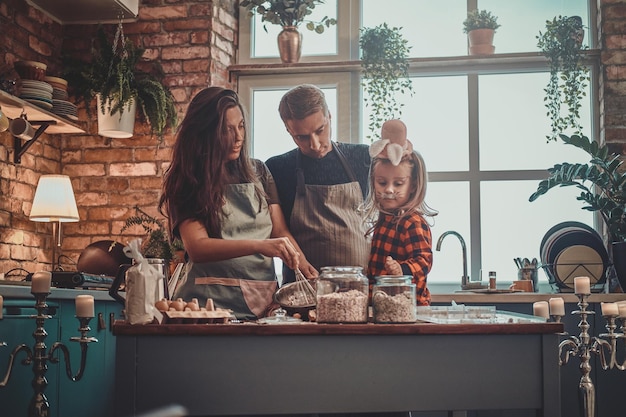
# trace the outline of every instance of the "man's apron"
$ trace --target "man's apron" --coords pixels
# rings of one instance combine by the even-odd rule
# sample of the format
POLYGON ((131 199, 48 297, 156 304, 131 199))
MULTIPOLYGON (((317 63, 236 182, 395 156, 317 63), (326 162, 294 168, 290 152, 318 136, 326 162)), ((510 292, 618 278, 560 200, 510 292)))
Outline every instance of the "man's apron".
MULTIPOLYGON (((182 297, 186 302, 196 297, 203 306, 208 298, 212 298, 216 307, 231 309, 238 319, 253 319, 262 317, 272 303, 274 293, 277 289, 277 282, 272 258, 256 254, 216 262, 198 263, 188 262, 186 279, 177 290, 174 298, 182 297)), ((267 202, 263 199, 260 210, 253 183, 228 185, 225 197, 224 216, 222 216, 222 237, 229 240, 246 239, 266 239, 271 236, 272 224, 267 202)))
POLYGON ((301 153, 297 152, 296 167, 297 185, 293 208, 290 220, 290 229, 308 260, 318 271, 324 266, 358 266, 366 268, 370 249, 370 245, 365 236, 366 230, 364 222, 358 210, 363 201, 362 191, 353 171, 347 162, 345 157, 336 145, 331 144, 351 182, 343 184, 331 185, 305 185, 304 175, 301 165, 301 153))

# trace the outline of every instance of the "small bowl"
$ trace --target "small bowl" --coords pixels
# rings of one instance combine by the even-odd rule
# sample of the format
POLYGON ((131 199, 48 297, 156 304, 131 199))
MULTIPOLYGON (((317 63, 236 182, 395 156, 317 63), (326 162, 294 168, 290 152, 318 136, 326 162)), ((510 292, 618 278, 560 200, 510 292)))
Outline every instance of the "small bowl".
POLYGON ((47 65, 43 63, 34 61, 16 61, 14 64, 14 68, 18 74, 22 78, 20 79, 43 81, 46 75, 47 65))

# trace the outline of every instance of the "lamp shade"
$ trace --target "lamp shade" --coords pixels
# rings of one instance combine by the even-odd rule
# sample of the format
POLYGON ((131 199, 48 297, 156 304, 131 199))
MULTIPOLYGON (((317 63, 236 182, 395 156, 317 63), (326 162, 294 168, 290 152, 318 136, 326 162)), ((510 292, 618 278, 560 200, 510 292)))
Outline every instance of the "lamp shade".
POLYGON ((71 182, 69 177, 65 175, 42 175, 39 179, 32 206, 30 216, 30 221, 47 222, 75 222, 79 221, 79 216, 71 182))

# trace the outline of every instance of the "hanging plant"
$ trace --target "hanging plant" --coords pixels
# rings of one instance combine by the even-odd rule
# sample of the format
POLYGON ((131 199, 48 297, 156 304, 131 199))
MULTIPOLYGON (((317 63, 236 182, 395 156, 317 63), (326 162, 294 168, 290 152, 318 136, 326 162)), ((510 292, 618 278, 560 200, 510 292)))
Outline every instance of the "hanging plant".
POLYGON ((548 84, 545 89, 545 105, 548 110, 547 114, 551 121, 551 134, 547 137, 548 141, 555 140, 567 129, 573 129, 574 134, 582 136, 582 127, 580 123, 581 100, 586 96, 585 88, 589 79, 587 67, 583 65, 583 57, 580 52, 588 47, 583 42, 584 31, 581 18, 577 16, 567 17, 558 16, 546 22, 546 32, 539 32, 537 45, 548 59, 550 64, 550 76, 548 84), (567 107, 567 114, 562 114, 562 105, 567 107))
POLYGON ((403 104, 398 102, 397 94, 413 93, 412 83, 408 73, 410 45, 400 32, 402 28, 390 27, 385 23, 372 28, 362 28, 359 41, 361 49, 362 84, 366 93, 364 101, 366 106, 371 108, 372 114, 369 121, 368 127, 370 134, 366 136, 371 142, 386 120, 401 117, 403 104))
POLYGON ((130 107, 132 101, 136 101, 141 111, 143 118, 149 122, 151 130, 161 142, 168 127, 174 129, 178 121, 174 99, 169 89, 162 82, 164 76, 163 69, 157 61, 146 61, 142 59, 145 49, 138 47, 129 39, 124 36, 121 21, 113 41, 110 41, 102 26, 99 27, 90 52, 89 61, 72 57, 64 57, 64 76, 68 81, 72 93, 79 103, 84 100, 88 113, 92 99, 99 93, 102 97, 101 110, 112 115, 130 107), (140 68, 150 68, 149 73, 140 68))

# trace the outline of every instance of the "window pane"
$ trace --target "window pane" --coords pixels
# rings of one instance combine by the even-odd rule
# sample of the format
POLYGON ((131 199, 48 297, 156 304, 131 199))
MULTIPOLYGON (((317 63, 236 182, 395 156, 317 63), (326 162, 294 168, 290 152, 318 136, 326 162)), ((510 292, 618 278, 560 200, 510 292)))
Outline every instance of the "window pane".
MULTIPOLYGON (((466 17, 468 1, 462 0, 431 1, 421 0, 393 0, 394 7, 388 7, 388 0, 363 0, 363 27, 374 27, 386 21, 390 26, 403 27, 403 33, 412 48, 411 57, 463 56, 467 54, 467 38, 463 30, 463 22, 466 17)), ((496 16, 501 27, 497 29, 494 41, 497 53, 529 52, 538 50, 536 36, 545 29, 545 21, 557 16, 581 16, 588 28, 589 24, 587 0, 478 0, 478 8, 490 11, 496 16)), ((587 43, 590 36, 585 36, 587 43)))
MULTIPOLYGON (((550 134, 550 123, 544 103, 544 89, 548 80, 548 73, 531 73, 527 74, 510 74, 484 75, 479 77, 479 116, 480 138, 480 170, 512 170, 545 169, 563 161, 576 162, 587 162, 586 154, 574 147, 565 145, 560 141, 547 143, 546 135, 550 134)), ((581 122, 586 131, 590 131, 591 122, 590 111, 590 100, 586 99, 581 110, 581 122)), ((586 97, 590 97, 589 90, 586 97)))
MULTIPOLYGON (((509 0, 505 1, 499 0, 478 0, 478 8, 490 11, 496 16, 501 27, 497 29, 494 39, 497 53, 529 52, 538 50, 536 37, 540 32, 545 32, 545 22, 557 16, 581 16, 585 26, 589 27, 589 22, 587 0, 509 0)), ((585 36, 585 42, 589 41, 589 36, 585 36)))
POLYGON ((403 34, 411 48, 410 55, 416 57, 458 56, 467 54, 467 40, 462 28, 462 23, 465 18, 467 8, 465 0, 447 0, 443 1, 411 0, 362 0, 362 27, 374 27, 386 22, 391 27, 401 27, 403 34))
MULTIPOLYGON (((286 130, 278 112, 278 105, 284 93, 288 91, 288 87, 283 89, 253 90, 252 107, 250 121, 253 128, 247 133, 250 135, 252 146, 252 156, 263 161, 267 160, 270 157, 281 154, 295 148, 293 140, 286 130)), ((326 97, 330 113, 334 115, 337 108, 337 90, 334 88, 321 88, 326 97)), ((331 124, 332 132, 337 132, 337 120, 333 116, 331 124)))
POLYGON ((414 146, 424 157, 429 172, 460 171, 465 171, 469 169, 468 145, 468 121, 467 78, 463 76, 445 76, 443 77, 412 77, 413 86, 415 92, 413 97, 407 96, 401 98, 404 106, 401 118, 407 126, 408 136, 414 146))
POLYGON ((471 257, 470 242, 470 221, 469 198, 469 187, 468 182, 458 182, 432 182, 428 184, 426 200, 430 207, 439 212, 434 218, 434 225, 431 224, 431 228, 433 240, 433 265, 428 277, 428 283, 456 283, 460 284, 463 273, 461 244, 455 236, 447 236, 440 246, 441 251, 436 251, 436 242, 445 231, 453 230, 461 234, 467 246, 467 260, 468 274, 470 274, 470 261, 471 257))
MULTIPOLYGON (((556 188, 532 203, 527 199, 536 189, 539 181, 492 181, 481 183, 481 248, 483 276, 489 269, 497 272, 498 280, 505 282, 515 280, 517 271, 512 258, 537 258, 540 263, 540 247, 542 239, 551 227, 565 221, 578 221, 593 226, 593 213, 582 209, 583 204, 576 200, 577 191, 574 187, 556 188)), ((547 283, 547 277, 544 272, 539 272, 539 283, 547 283)))
MULTIPOLYGON (((252 57, 257 58, 278 57, 277 36, 282 29, 281 26, 261 21, 261 17, 256 13, 252 22, 253 43, 251 43, 252 47, 252 57)), ((319 34, 306 28, 306 22, 304 22, 298 27, 303 36, 302 47, 302 56, 315 55, 333 55, 337 54, 337 26, 333 25, 325 28, 323 33, 319 34)), ((307 20, 320 21, 324 17, 337 18, 337 0, 325 0, 324 4, 317 4, 311 15, 309 15, 307 20)))

